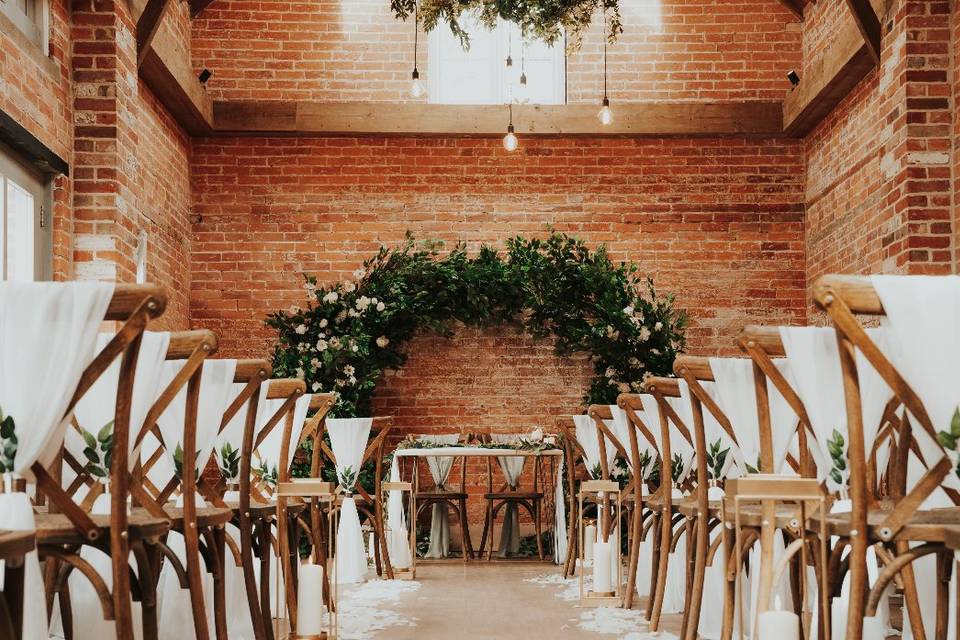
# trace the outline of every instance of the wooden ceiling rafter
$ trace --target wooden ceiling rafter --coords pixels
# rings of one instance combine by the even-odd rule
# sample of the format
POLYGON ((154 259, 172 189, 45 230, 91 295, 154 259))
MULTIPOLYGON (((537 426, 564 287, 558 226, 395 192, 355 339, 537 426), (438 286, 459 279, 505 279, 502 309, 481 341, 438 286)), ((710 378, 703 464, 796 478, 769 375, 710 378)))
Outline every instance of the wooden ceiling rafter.
POLYGON ((876 11, 870 0, 846 0, 857 27, 863 37, 869 53, 876 65, 880 63, 881 35, 881 25, 876 11))
POLYGON ((784 6, 800 20, 804 20, 804 10, 805 4, 804 0, 779 0, 782 5, 784 6))
POLYGON ((136 35, 138 67, 142 66, 145 57, 159 29, 164 15, 171 0, 147 0, 136 22, 136 35))
POLYGON ((195 18, 203 12, 214 0, 189 0, 190 12, 191 18, 195 18))

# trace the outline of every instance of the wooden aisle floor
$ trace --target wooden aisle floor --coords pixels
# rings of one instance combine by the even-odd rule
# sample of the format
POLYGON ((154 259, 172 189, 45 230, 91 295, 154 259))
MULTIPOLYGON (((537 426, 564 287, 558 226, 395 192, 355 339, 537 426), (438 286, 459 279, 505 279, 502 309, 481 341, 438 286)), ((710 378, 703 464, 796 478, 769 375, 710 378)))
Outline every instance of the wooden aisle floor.
MULTIPOLYGON (((416 626, 384 629, 372 637, 378 640, 471 639, 533 640, 538 639, 615 639, 623 635, 600 635, 577 628, 582 610, 575 603, 555 596, 563 588, 559 585, 542 585, 524 580, 557 571, 554 565, 522 562, 487 563, 475 561, 466 566, 457 562, 419 564, 416 577, 421 585, 419 590, 404 595, 393 609, 403 612, 404 617, 417 619, 416 626)), ((676 635, 680 633, 681 615, 666 616, 662 630, 676 635)), ((634 605, 635 610, 641 610, 647 602, 643 599, 634 605)))

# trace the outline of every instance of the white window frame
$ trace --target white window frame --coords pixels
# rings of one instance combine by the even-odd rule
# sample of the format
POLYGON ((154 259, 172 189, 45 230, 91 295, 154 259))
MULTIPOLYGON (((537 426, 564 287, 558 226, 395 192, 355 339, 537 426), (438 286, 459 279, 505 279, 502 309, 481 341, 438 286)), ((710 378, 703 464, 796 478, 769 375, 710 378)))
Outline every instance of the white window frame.
POLYGON ((33 9, 34 15, 32 19, 22 12, 14 4, 13 0, 0 0, 0 13, 12 22, 28 39, 39 47, 45 56, 49 53, 50 7, 49 0, 25 0, 33 9))
MULTIPOLYGON (((519 73, 523 56, 521 36, 518 26, 500 19, 495 30, 494 51, 489 64, 492 65, 491 84, 488 101, 473 104, 504 104, 513 100, 512 88, 507 79, 506 59, 509 53, 513 59, 513 68, 519 73), (512 49, 507 35, 512 31, 512 49)), ((440 64, 441 58, 441 38, 449 37, 446 24, 439 24, 428 36, 428 102, 436 104, 471 104, 457 101, 441 101, 444 74, 440 64)), ((561 39, 552 48, 553 95, 550 101, 541 104, 566 104, 566 64, 564 43, 561 39)))

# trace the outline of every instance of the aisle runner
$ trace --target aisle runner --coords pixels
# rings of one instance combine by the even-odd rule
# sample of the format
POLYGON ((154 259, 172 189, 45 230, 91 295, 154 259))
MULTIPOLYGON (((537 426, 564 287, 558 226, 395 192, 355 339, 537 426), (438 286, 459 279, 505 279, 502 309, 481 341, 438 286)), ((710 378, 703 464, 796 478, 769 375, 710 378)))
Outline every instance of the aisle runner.
MULTIPOLYGON (((616 635, 621 640, 680 640, 677 636, 664 631, 654 634, 643 630, 648 624, 642 609, 600 608, 580 609, 579 618, 570 618, 570 623, 575 623, 578 628, 591 633, 599 634, 616 635)), ((578 601, 580 592, 579 578, 575 577, 565 579, 561 574, 543 574, 523 581, 537 584, 544 588, 548 586, 559 587, 554 597, 569 601, 578 601)), ((584 582, 584 590, 590 589, 592 579, 588 575, 584 582)))
POLYGON ((413 581, 385 580, 371 580, 356 586, 340 586, 340 612, 339 623, 341 640, 368 640, 378 631, 392 627, 405 626, 416 627, 416 618, 410 618, 389 607, 398 605, 401 596, 419 589, 421 583, 413 581))

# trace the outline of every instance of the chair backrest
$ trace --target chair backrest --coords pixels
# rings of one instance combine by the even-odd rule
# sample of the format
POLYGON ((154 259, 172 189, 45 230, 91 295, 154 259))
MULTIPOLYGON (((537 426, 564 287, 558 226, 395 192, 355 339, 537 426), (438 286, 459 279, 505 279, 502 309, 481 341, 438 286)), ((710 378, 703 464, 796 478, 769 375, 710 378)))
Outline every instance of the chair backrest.
MULTIPOLYGON (((864 393, 857 372, 857 352, 861 354, 891 389, 897 400, 903 404, 909 417, 899 422, 899 441, 903 462, 911 449, 927 470, 895 505, 878 530, 881 539, 890 539, 936 490, 943 490, 954 504, 960 504, 959 482, 953 472, 953 464, 940 442, 941 430, 951 436, 951 410, 956 412, 955 379, 937 373, 955 367, 956 327, 954 319, 940 310, 944 304, 949 311, 954 310, 958 283, 954 277, 885 277, 824 276, 814 284, 814 300, 828 313, 835 327, 838 342, 850 442, 849 455, 851 466, 855 469, 867 467, 861 404, 864 393), (893 333, 897 348, 880 346, 860 321, 859 316, 887 316, 885 327, 893 333)), ((868 479, 855 472, 850 477, 850 494, 856 511, 862 511, 870 493, 868 479)))
POLYGON ((678 483, 682 485, 688 478, 694 462, 698 457, 694 437, 689 426, 692 421, 691 406, 683 401, 680 382, 677 378, 659 377, 648 377, 644 383, 644 388, 656 400, 660 425, 660 451, 662 460, 661 471, 661 487, 672 487, 678 483), (674 479, 675 466, 678 478, 674 479))
POLYGON ((252 469, 252 476, 256 480, 251 484, 250 493, 260 501, 266 502, 273 494, 282 474, 284 478, 289 478, 289 464, 291 460, 290 441, 284 442, 284 433, 289 429, 292 438, 294 425, 299 421, 299 427, 303 428, 311 399, 305 397, 306 385, 301 379, 273 379, 266 382, 267 390, 264 397, 265 405, 259 413, 258 419, 262 421, 255 430, 251 452, 252 464, 257 464, 252 469))

